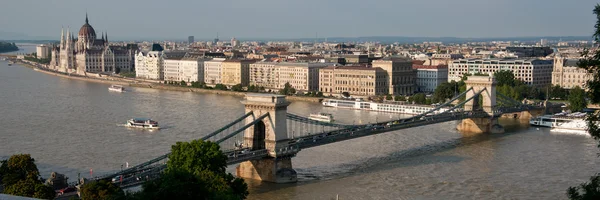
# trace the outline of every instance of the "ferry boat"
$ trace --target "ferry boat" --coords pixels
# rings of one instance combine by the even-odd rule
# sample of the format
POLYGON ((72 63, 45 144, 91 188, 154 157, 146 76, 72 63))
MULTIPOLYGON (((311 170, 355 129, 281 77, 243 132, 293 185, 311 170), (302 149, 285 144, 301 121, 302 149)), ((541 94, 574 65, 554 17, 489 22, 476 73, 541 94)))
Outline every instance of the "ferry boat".
POLYGON ((530 119, 530 125, 537 126, 549 127, 552 128, 560 126, 563 124, 576 120, 583 121, 584 118, 586 114, 578 112, 569 114, 562 112, 564 113, 560 113, 553 115, 546 115, 530 119))
POLYGON ((124 90, 125 90, 123 86, 119 85, 113 85, 109 87, 108 90, 111 91, 120 92, 124 92, 124 90))
POLYGON ((319 113, 315 114, 310 114, 309 119, 317 121, 326 122, 330 123, 334 121, 333 116, 333 115, 326 113, 319 113))
POLYGON ((158 122, 155 121, 149 118, 135 118, 128 120, 125 126, 135 128, 154 129, 159 129, 159 127, 158 122))
MULTIPOLYGON (((436 106, 423 105, 405 104, 401 104, 397 102, 390 102, 382 103, 370 102, 362 101, 362 99, 350 100, 330 99, 326 99, 322 101, 323 106, 329 107, 344 108, 362 110, 398 113, 416 115, 424 113, 436 107, 436 106)), ((448 108, 442 108, 430 114, 437 114, 448 110, 448 108)))

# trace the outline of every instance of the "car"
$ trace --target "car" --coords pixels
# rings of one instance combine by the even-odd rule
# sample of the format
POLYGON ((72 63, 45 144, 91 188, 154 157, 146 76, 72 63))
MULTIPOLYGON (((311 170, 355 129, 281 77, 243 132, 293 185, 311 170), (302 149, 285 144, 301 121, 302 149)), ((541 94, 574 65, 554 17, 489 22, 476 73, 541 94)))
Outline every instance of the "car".
POLYGON ((113 178, 112 179, 113 184, 114 182, 118 182, 121 181, 122 175, 118 175, 120 176, 117 176, 113 178))

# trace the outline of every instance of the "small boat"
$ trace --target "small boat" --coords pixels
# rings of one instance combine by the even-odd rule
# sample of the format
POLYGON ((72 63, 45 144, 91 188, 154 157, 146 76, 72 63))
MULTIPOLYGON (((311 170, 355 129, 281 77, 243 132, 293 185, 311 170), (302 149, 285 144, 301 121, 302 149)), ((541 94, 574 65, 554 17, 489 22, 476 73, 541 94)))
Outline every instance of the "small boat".
POLYGON ((587 121, 583 120, 574 120, 569 122, 561 124, 551 129, 552 132, 569 133, 580 134, 585 135, 589 135, 588 130, 587 121))
POLYGON ((125 90, 123 86, 119 85, 112 85, 107 89, 110 91, 120 92, 124 92, 124 90, 125 90))
POLYGON ((330 123, 334 121, 333 116, 333 115, 326 113, 320 113, 316 114, 310 114, 309 119, 317 121, 326 122, 330 123))
POLYGON ((135 128, 154 129, 159 129, 159 127, 158 122, 153 120, 149 118, 135 118, 128 120, 125 126, 135 128))

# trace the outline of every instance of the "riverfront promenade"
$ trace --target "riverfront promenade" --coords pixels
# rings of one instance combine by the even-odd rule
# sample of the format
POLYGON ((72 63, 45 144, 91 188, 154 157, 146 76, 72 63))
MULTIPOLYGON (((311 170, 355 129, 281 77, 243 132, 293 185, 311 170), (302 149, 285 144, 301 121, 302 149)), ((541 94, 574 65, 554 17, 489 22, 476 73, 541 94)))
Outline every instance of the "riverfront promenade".
MULTIPOLYGON (((224 95, 229 95, 241 97, 245 96, 246 92, 229 91, 213 89, 207 89, 188 87, 168 85, 164 84, 159 81, 153 80, 138 79, 121 77, 101 74, 94 74, 86 76, 75 74, 71 74, 57 71, 46 68, 44 65, 26 60, 18 59, 11 59, 19 64, 33 69, 36 71, 51 75, 70 79, 86 81, 100 83, 122 85, 132 87, 150 88, 164 90, 187 92, 191 92, 224 95)), ((287 99, 294 101, 321 102, 324 98, 295 96, 288 96, 287 99)))

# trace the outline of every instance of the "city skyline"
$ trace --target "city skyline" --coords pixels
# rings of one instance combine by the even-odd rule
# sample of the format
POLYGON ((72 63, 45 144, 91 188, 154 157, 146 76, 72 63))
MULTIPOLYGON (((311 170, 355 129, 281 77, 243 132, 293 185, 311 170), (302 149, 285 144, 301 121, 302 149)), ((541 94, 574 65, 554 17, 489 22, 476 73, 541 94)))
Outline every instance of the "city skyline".
POLYGON ((231 37, 242 38, 279 39, 343 37, 385 36, 482 38, 498 37, 583 36, 592 35, 593 14, 592 9, 597 2, 586 0, 574 2, 530 0, 526 1, 507 0, 497 1, 456 0, 450 3, 442 0, 398 2, 386 0, 380 0, 375 3, 368 4, 357 1, 325 2, 310 0, 299 2, 282 2, 267 0, 248 2, 233 0, 217 2, 200 2, 184 0, 171 5, 185 5, 166 8, 163 1, 123 1, 108 0, 100 4, 90 1, 14 1, 4 2, 0 17, 5 19, 18 18, 20 23, 10 20, 0 21, 4 31, 0 31, 0 39, 56 39, 62 28, 70 27, 73 33, 84 23, 86 11, 89 15, 91 24, 100 32, 108 32, 111 39, 118 40, 145 39, 177 39, 184 40, 189 36, 194 36, 199 40, 205 40, 217 37, 228 41, 231 37), (27 18, 21 13, 28 13, 27 18))

